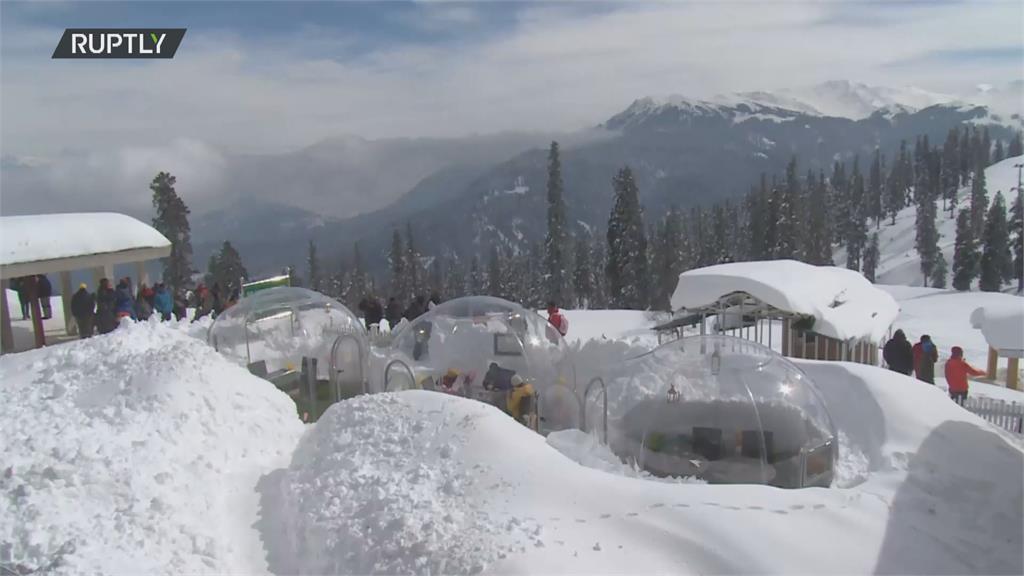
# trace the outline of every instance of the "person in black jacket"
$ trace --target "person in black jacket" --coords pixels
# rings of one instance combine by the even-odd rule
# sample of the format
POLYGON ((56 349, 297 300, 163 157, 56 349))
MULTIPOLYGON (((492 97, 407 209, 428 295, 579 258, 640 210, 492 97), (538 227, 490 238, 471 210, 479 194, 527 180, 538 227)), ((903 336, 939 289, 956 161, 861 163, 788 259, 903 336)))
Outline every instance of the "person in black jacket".
POLYGON ((113 331, 116 327, 117 323, 116 318, 116 298, 115 291, 111 288, 109 279, 102 278, 95 297, 96 305, 95 323, 97 331, 101 334, 106 334, 113 331))
POLYGON ((30 310, 30 299, 28 293, 28 283, 25 277, 11 279, 11 288, 15 290, 17 294, 22 314, 22 320, 26 320, 29 318, 30 310))
POLYGON ((414 301, 409 306, 404 313, 404 317, 411 322, 423 314, 426 310, 426 305, 424 295, 417 295, 414 301))
POLYGON ((365 302, 365 306, 363 310, 365 327, 369 330, 371 325, 375 324, 379 325, 384 315, 384 310, 379 300, 374 295, 369 295, 365 302))
POLYGON ((46 275, 41 274, 37 276, 38 295, 42 309, 43 317, 44 320, 52 318, 52 312, 50 300, 52 293, 52 286, 46 275))
POLYGON ((913 354, 911 345, 902 330, 896 330, 892 338, 883 346, 883 357, 889 369, 909 376, 913 370, 913 354))
POLYGON ((73 296, 71 302, 71 310, 79 330, 79 337, 82 339, 88 338, 92 336, 95 313, 96 300, 94 295, 88 292, 86 284, 81 283, 78 290, 73 296))
POLYGON ((402 316, 402 312, 401 305, 395 297, 390 297, 387 306, 385 316, 389 323, 389 327, 393 330, 401 320, 402 316))

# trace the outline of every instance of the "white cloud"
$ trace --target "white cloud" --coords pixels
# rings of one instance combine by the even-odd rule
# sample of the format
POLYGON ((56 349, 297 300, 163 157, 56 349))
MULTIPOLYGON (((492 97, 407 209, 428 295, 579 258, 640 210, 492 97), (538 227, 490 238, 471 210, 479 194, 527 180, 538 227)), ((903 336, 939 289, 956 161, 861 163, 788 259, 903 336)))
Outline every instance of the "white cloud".
MULTIPOLYGON (((959 64, 925 63, 918 67, 892 66, 939 51, 1020 45, 1022 30, 1018 3, 977 3, 887 8, 868 26, 850 15, 881 9, 869 4, 781 3, 628 4, 617 10, 594 13, 543 4, 525 6, 507 28, 486 39, 433 45, 402 44, 339 59, 353 41, 316 28, 262 46, 236 34, 188 34, 174 61, 55 61, 48 58, 60 30, 12 30, 4 38, 0 140, 4 153, 54 157, 64 148, 83 149, 162 146, 181 138, 236 150, 277 150, 295 148, 335 134, 359 134, 367 137, 456 135, 503 130, 573 129, 596 124, 643 95, 677 93, 698 96, 737 90, 769 89, 841 78, 891 85, 915 84, 931 90, 954 92, 985 81, 996 85, 1020 77, 1019 65, 1009 62, 959 64)), ((443 4, 427 11, 424 27, 473 27, 478 21, 478 6, 443 4)))

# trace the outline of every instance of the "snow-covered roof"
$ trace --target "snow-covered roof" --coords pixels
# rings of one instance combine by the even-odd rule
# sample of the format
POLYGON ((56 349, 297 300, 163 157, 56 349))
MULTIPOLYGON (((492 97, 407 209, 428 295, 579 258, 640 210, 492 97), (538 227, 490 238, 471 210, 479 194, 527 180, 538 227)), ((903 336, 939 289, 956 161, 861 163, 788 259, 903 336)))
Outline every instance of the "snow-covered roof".
POLYGON ((876 287, 856 271, 830 266, 815 266, 791 260, 779 260, 722 264, 683 272, 671 300, 673 309, 695 309, 712 305, 723 297, 736 292, 743 292, 772 307, 782 311, 815 317, 813 330, 822 335, 842 340, 870 339, 877 342, 883 338, 899 313, 899 306, 891 295, 876 287))
POLYGON ((981 330, 989 346, 995 349, 1004 355, 1021 356, 1024 352, 1024 298, 1013 298, 997 304, 990 304, 976 308, 971 314, 970 320, 973 327, 981 330))
POLYGON ((25 273, 44 273, 58 271, 54 266, 83 267, 97 265, 95 256, 104 255, 106 263, 118 263, 145 260, 166 256, 170 252, 171 242, 152 227, 129 216, 117 213, 66 213, 0 217, 0 263, 7 275, 19 275, 25 273), (91 261, 75 262, 71 260, 84 258, 91 261))

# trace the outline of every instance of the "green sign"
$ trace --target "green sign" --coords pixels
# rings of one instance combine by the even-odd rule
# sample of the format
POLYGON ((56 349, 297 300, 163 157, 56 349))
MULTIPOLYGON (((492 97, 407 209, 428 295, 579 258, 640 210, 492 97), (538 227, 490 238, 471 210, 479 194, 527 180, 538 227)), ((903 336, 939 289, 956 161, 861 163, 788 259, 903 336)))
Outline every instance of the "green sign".
POLYGON ((285 287, 290 286, 290 278, 288 274, 243 284, 242 287, 242 293, 243 297, 265 289, 277 287, 285 287))

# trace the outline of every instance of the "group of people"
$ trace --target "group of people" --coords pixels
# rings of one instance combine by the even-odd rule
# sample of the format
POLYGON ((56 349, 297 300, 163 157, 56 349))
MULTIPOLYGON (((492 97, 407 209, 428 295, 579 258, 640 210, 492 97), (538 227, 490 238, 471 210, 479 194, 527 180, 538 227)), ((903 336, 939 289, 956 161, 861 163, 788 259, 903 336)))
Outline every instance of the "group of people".
POLYGON ((181 318, 184 314, 184 306, 177 306, 168 288, 162 283, 158 283, 151 287, 141 283, 137 291, 133 291, 131 277, 123 277, 112 287, 109 279, 105 278, 101 279, 95 292, 89 292, 87 284, 82 283, 71 298, 71 311, 78 327, 80 338, 87 338, 96 333, 105 334, 115 330, 121 318, 127 317, 136 320, 147 320, 154 315, 158 315, 161 320, 168 321, 174 316, 181 318))
POLYGON ((412 299, 408 305, 404 307, 394 295, 388 299, 387 307, 383 306, 380 300, 375 295, 368 295, 359 302, 358 307, 364 318, 365 327, 369 330, 372 325, 380 325, 385 318, 391 328, 397 326, 403 318, 411 322, 440 303, 441 299, 437 292, 432 292, 428 298, 421 294, 412 299))
MULTIPOLYGON (((935 365, 938 361, 938 349, 929 335, 922 335, 917 343, 911 345, 902 329, 896 330, 893 336, 883 347, 883 357, 889 369, 907 375, 914 374, 917 379, 934 385, 935 365)), ((946 362, 944 371, 950 397, 959 404, 963 404, 968 394, 970 376, 981 376, 986 373, 970 365, 963 357, 963 349, 959 346, 952 346, 950 358, 946 362)))
POLYGON ((194 311, 193 322, 209 315, 215 318, 238 302, 240 292, 235 288, 225 299, 219 283, 215 282, 212 287, 207 287, 205 283, 200 283, 194 291, 186 292, 184 297, 185 305, 193 307, 194 311))
POLYGON ((22 320, 29 320, 31 313, 31 306, 34 301, 38 301, 40 306, 43 320, 52 318, 52 309, 50 301, 52 294, 52 284, 46 275, 40 274, 30 276, 20 277, 11 279, 10 286, 17 294, 21 310, 22 320))

